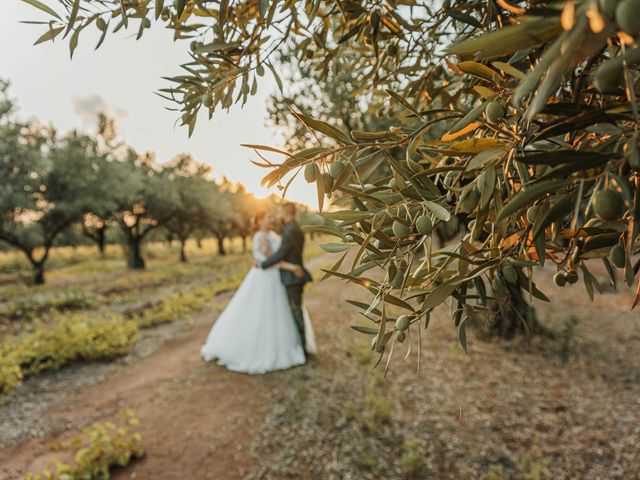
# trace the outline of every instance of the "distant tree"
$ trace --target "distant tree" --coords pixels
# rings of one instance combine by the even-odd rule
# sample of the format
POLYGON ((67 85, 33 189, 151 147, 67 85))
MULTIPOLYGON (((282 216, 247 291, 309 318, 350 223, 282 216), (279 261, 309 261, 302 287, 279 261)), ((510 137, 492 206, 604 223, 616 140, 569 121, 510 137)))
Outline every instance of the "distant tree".
POLYGON ((114 215, 117 223, 123 235, 128 254, 127 259, 128 266, 133 269, 145 269, 145 263, 141 249, 144 240, 150 232, 161 226, 166 225, 176 212, 178 197, 172 185, 169 173, 157 165, 152 154, 139 155, 131 150, 125 160, 113 162, 115 196, 118 208, 114 215))
POLYGON ((0 203, 0 239, 23 252, 33 268, 34 284, 44 284, 45 264, 56 239, 65 229, 82 218, 87 209, 86 200, 89 196, 94 178, 92 148, 86 137, 73 133, 61 139, 53 131, 35 124, 22 124, 4 119, 0 127, 0 203))
POLYGON ((126 147, 122 142, 117 141, 117 133, 114 119, 101 112, 98 116, 98 125, 97 134, 90 139, 95 142, 96 156, 96 161, 94 165, 95 173, 95 181, 92 189, 93 193, 89 199, 90 203, 89 211, 83 216, 82 223, 83 234, 97 245, 99 251, 102 257, 106 249, 107 233, 108 226, 113 223, 118 206, 118 196, 121 178, 118 172, 117 158, 126 147))
POLYGON ((237 216, 233 209, 233 199, 234 185, 225 177, 216 187, 215 206, 214 210, 209 218, 208 230, 215 236, 218 248, 218 255, 223 256, 227 254, 224 243, 225 239, 233 232, 234 224, 237 216))
POLYGON ((186 241, 198 232, 207 228, 211 219, 217 214, 215 205, 216 201, 217 187, 213 182, 207 179, 211 169, 207 166, 196 162, 190 154, 182 154, 175 158, 165 169, 170 179, 172 187, 176 197, 176 203, 173 207, 173 214, 164 225, 170 235, 178 239, 180 243, 180 262, 187 262, 185 247, 186 241))

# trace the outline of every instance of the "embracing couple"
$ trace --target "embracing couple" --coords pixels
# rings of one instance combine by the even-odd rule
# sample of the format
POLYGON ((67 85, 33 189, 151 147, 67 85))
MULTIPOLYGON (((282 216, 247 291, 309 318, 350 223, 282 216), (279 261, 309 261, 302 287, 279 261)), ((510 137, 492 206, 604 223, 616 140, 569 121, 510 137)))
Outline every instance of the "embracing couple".
POLYGON ((254 266, 247 275, 226 308, 216 321, 201 349, 202 356, 208 361, 215 359, 230 370, 254 374, 289 368, 306 363, 307 355, 316 351, 314 334, 308 314, 303 303, 303 289, 305 284, 311 280, 311 276, 303 266, 304 233, 295 221, 296 211, 294 204, 288 203, 280 207, 280 219, 283 224, 282 237, 273 231, 273 218, 262 211, 255 216, 256 232, 253 239, 254 266))

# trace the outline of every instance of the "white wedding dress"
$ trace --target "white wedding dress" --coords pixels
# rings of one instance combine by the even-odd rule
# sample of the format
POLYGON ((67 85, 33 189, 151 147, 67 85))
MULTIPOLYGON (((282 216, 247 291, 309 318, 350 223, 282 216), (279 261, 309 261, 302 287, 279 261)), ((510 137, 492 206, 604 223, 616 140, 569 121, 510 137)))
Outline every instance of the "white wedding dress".
MULTIPOLYGON (((305 357, 290 308, 285 288, 280 279, 280 273, 277 268, 263 269, 252 267, 233 297, 213 326, 200 352, 206 361, 217 359, 219 364, 233 371, 256 374, 293 367, 305 363, 305 357)), ((280 247, 280 237, 274 232, 257 232, 253 239, 253 254, 256 260, 262 262, 268 257, 267 252, 261 251, 265 235, 273 253, 280 247)), ((304 309, 305 330, 307 349, 308 353, 316 353, 315 337, 307 311, 304 309)))

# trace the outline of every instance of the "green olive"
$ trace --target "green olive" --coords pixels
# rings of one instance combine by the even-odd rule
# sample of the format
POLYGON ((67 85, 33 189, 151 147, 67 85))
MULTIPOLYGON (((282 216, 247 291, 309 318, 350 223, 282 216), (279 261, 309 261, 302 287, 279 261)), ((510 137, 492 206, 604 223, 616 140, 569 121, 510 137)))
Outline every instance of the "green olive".
POLYGON ((636 170, 640 170, 640 146, 638 143, 638 137, 634 134, 625 144, 624 151, 627 162, 632 169, 636 170))
POLYGON ((310 163, 305 166, 304 173, 305 180, 309 183, 311 183, 315 182, 317 178, 316 166, 314 163, 310 163))
POLYGON ((330 165, 329 171, 332 178, 337 179, 340 177, 344 170, 346 166, 345 162, 340 161, 336 161, 330 165))
POLYGON ((405 224, 397 220, 393 222, 392 229, 394 234, 401 239, 404 239, 408 237, 410 233, 410 231, 409 227, 405 224))
POLYGON ((553 280, 555 284, 559 287, 563 287, 567 284, 567 279, 564 273, 562 272, 558 272, 553 276, 553 280))
POLYGON ((566 275, 566 282, 572 285, 578 282, 579 276, 578 277, 578 272, 575 270, 569 270, 566 275))
POLYGON ((619 217, 620 214, 623 207, 623 200, 618 192, 611 190, 602 190, 597 193, 594 198, 594 213, 600 218, 604 220, 613 220, 619 217))
POLYGON ((506 281, 512 284, 515 284, 519 278, 518 273, 516 269, 513 265, 509 264, 506 264, 502 270, 502 274, 506 281))
POLYGON ((332 176, 328 173, 325 172, 321 174, 321 179, 323 186, 324 191, 326 192, 330 192, 333 188, 334 182, 332 176))
POLYGON ((504 118, 506 113, 504 107, 498 102, 494 101, 487 104, 485 111, 486 116, 488 121, 493 124, 497 123, 504 118))
POLYGON ((410 324, 410 320, 409 316, 405 315, 402 315, 397 318, 396 323, 396 329, 402 332, 408 329, 410 324))
POLYGON ((610 250, 609 257, 610 262, 617 268, 624 268, 626 261, 626 251, 621 244, 616 245, 610 250))
POLYGON ((526 215, 527 221, 532 224, 534 223, 539 211, 539 206, 535 205, 533 205, 527 210, 526 215))

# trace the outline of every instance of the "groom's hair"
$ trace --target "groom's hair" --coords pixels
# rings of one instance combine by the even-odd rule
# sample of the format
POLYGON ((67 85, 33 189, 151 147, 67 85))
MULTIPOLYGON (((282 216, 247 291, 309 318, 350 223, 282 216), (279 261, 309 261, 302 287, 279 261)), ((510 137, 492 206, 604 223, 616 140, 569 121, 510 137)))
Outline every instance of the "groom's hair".
POLYGON ((294 203, 288 202, 287 203, 283 203, 281 206, 282 210, 291 216, 295 216, 296 212, 296 207, 294 203))

